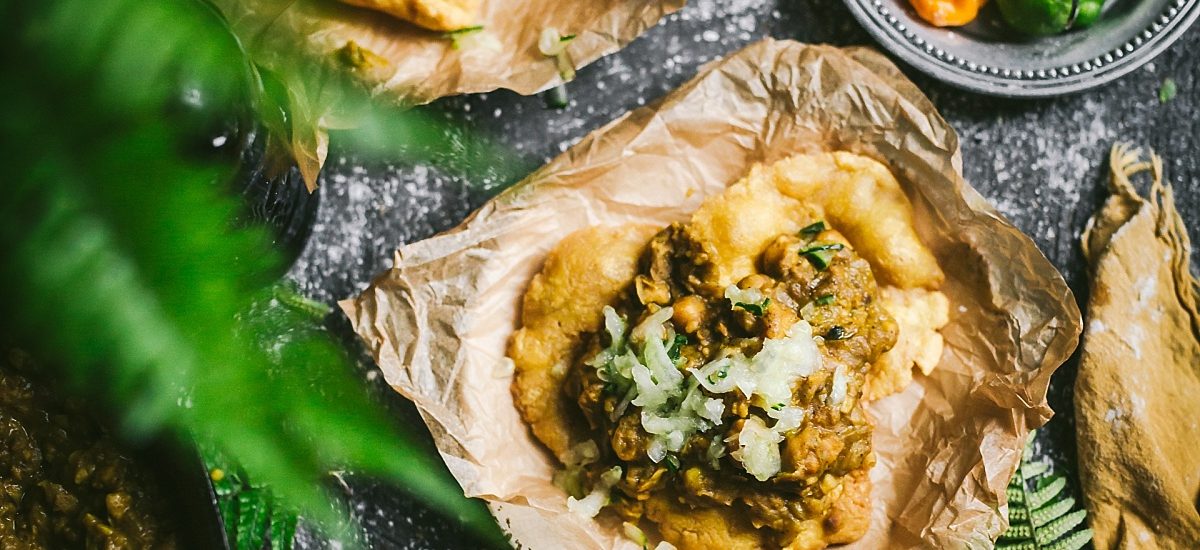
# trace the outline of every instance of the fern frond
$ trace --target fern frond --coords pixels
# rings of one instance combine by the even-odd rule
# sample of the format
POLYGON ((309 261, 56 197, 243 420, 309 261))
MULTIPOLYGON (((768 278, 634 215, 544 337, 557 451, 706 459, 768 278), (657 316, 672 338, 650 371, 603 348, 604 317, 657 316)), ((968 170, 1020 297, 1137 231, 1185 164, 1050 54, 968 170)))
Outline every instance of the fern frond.
POLYGON ((1078 550, 1088 544, 1092 537, 1091 529, 1077 529, 1086 519, 1086 510, 1072 511, 1077 501, 1065 492, 1067 481, 1065 477, 1054 474, 1051 464, 1044 460, 1034 460, 1033 446, 1035 434, 1031 433, 1022 455, 1022 460, 1006 489, 1009 508, 1009 527, 999 538, 999 543, 994 546, 999 550, 1078 550))
POLYGON ((1038 549, 1035 543, 1028 541, 1023 541, 1019 542, 997 544, 995 547, 996 550, 1038 550, 1038 549))
MULTIPOLYGON (((239 204, 223 187, 229 167, 210 163, 188 148, 189 129, 175 117, 181 81, 202 83, 205 99, 219 105, 234 101, 245 85, 243 52, 232 46, 220 21, 200 0, 57 0, 53 2, 0 2, 0 13, 20 31, 0 35, 0 56, 21 62, 21 69, 0 79, 0 134, 7 138, 0 154, 6 177, 0 208, 0 329, 61 366, 65 383, 118 408, 124 433, 140 438, 164 430, 206 441, 236 459, 251 481, 269 485, 274 496, 326 526, 339 521, 319 480, 330 469, 350 468, 398 482, 430 507, 467 523, 485 540, 502 546, 501 536, 481 503, 466 500, 437 457, 425 451, 368 399, 342 348, 327 334, 290 320, 284 331, 236 330, 235 321, 272 278, 279 262, 263 229, 234 226, 239 204), (254 344, 263 337, 273 340, 268 352, 254 344)), ((292 305, 317 313, 321 308, 293 300, 292 305)), ((246 513, 245 521, 261 525, 257 515, 246 513)))
POLYGON ((1084 521, 1086 514, 1086 510, 1078 510, 1061 517, 1039 528, 1034 528, 1034 536, 1037 543, 1042 545, 1046 545, 1058 540, 1084 521))
POLYGON ((1033 528, 1028 524, 1010 524, 1007 530, 1001 535, 1001 539, 1007 540, 1022 541, 1033 539, 1033 528))
POLYGON ((1029 519, 1035 528, 1045 525, 1059 518, 1073 509, 1075 504, 1075 498, 1067 497, 1059 501, 1053 502, 1032 512, 1029 519))
POLYGON ((1043 484, 1039 479, 1039 488, 1032 493, 1028 494, 1028 498, 1027 503, 1030 508, 1036 509, 1041 507, 1059 495, 1066 486, 1066 477, 1056 476, 1048 482, 1043 484))
POLYGON ((1093 532, 1091 529, 1084 529, 1076 532, 1049 545, 1043 546, 1043 550, 1079 550, 1086 546, 1092 540, 1093 532))
POLYGON ((1034 479, 1046 473, 1050 468, 1049 463, 1044 461, 1038 461, 1023 465, 1022 465, 1021 470, 1023 479, 1026 480, 1034 479))

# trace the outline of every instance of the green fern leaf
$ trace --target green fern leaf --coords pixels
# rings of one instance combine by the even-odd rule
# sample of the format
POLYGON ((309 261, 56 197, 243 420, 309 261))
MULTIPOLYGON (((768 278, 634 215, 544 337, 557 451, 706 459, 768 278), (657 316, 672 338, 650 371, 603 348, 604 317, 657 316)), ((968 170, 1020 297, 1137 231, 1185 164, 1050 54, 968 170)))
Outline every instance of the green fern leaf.
POLYGON ((1043 545, 1049 544, 1057 540, 1062 537, 1084 521, 1086 514, 1086 510, 1078 510, 1057 519, 1049 523, 1042 527, 1034 529, 1034 535, 1037 543, 1043 545))
POLYGON ((1031 526, 1027 524, 1019 524, 1013 525, 1011 523, 1007 530, 1001 535, 1001 539, 1020 541, 1033 539, 1033 530, 1031 526))
POLYGON ((1038 461, 1023 465, 1021 468, 1023 478, 1027 480, 1036 478, 1046 473, 1050 468, 1049 463, 1044 461, 1038 461))
MULTIPOLYGON (((163 430, 203 440, 236 458, 251 483, 267 484, 277 498, 319 524, 336 528, 335 497, 316 482, 331 468, 349 468, 400 483, 422 501, 451 518, 461 518, 485 541, 503 546, 499 531, 481 503, 467 500, 440 461, 369 400, 342 349, 330 335, 284 331, 235 330, 234 322, 274 275, 278 262, 264 230, 233 226, 238 204, 218 183, 228 179, 227 169, 191 154, 186 127, 174 118, 180 81, 200 80, 219 90, 244 89, 242 52, 219 39, 223 30, 209 8, 200 0, 57 0, 53 2, 0 2, 0 14, 20 30, 0 36, 6 57, 22 60, 22 69, 0 80, 0 135, 12 136, 0 153, 7 174, 0 204, 0 302, 6 306, 0 329, 61 366, 65 384, 91 393, 119 409, 124 434, 142 438, 163 430), (259 349, 251 341, 269 335, 288 344, 259 349), (284 368, 273 367, 273 354, 282 354, 284 368)), ((261 525, 259 515, 240 505, 221 510, 226 518, 261 525)), ((235 96, 216 91, 205 98, 213 103, 234 102, 235 96)), ((322 308, 296 301, 292 305, 316 314, 322 308)))
POLYGON ((1043 550, 1079 550, 1084 547, 1091 541, 1093 534, 1092 529, 1084 529, 1075 532, 1068 536, 1058 540, 1052 544, 1043 547, 1043 550))
POLYGON ((1006 489, 1009 506, 1009 527, 999 538, 995 548, 999 550, 1078 550, 1088 544, 1092 537, 1091 529, 1077 529, 1086 519, 1086 510, 1072 511, 1077 501, 1066 492, 1067 478, 1053 473, 1051 463, 1043 460, 1034 461, 1033 452, 1034 434, 1031 433, 1022 455, 1022 461, 1006 489))
POLYGON ((1036 510, 1028 517, 1035 528, 1039 528, 1057 519, 1072 510, 1075 504, 1075 498, 1067 497, 1062 500, 1053 502, 1042 508, 1036 510))
POLYGON ((1044 484, 1039 480, 1039 488, 1034 492, 1029 494, 1027 503, 1030 508, 1037 509, 1043 506, 1059 495, 1066 486, 1066 477, 1055 476, 1052 480, 1044 484))
POLYGON ((1038 550, 1038 549, 1035 543, 1027 541, 998 544, 995 547, 996 550, 1038 550))

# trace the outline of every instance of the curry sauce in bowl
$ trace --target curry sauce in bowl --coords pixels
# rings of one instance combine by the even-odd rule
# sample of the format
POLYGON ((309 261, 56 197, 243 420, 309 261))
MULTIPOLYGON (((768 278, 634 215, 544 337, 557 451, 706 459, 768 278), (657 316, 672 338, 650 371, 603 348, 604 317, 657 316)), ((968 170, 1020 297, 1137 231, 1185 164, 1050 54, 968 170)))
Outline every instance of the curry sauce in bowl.
POLYGON ((225 548, 225 542, 202 465, 192 457, 182 457, 176 446, 157 443, 146 449, 134 449, 110 435, 96 413, 82 401, 55 391, 54 385, 43 381, 44 374, 24 351, 6 350, 0 360, 0 432, 4 440, 0 447, 0 548, 17 550, 78 548, 116 550, 127 549, 225 548))

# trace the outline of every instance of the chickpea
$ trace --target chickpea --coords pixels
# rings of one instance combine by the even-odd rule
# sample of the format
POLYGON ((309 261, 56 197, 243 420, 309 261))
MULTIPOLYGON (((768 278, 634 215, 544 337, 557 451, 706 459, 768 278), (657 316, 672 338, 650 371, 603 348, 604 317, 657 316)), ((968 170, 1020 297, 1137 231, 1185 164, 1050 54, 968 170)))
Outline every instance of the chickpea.
POLYGON ((638 275, 635 279, 635 289, 639 300, 643 305, 654 304, 664 305, 670 302, 671 296, 670 288, 665 282, 657 281, 643 275, 638 275))
POLYGON ((789 269, 801 260, 798 251, 801 245, 796 237, 788 235, 784 235, 779 237, 764 250, 760 257, 760 268, 766 273, 777 278, 783 278, 789 269))
POLYGON ((738 283, 738 287, 742 289, 747 289, 754 288, 762 290, 766 289, 772 286, 774 282, 770 277, 760 274, 752 274, 745 277, 738 283))
POLYGON ((708 308, 704 299, 696 295, 688 295, 676 301, 673 305, 674 310, 672 320, 677 326, 681 327, 684 332, 689 333, 694 333, 703 326, 708 315, 708 308))

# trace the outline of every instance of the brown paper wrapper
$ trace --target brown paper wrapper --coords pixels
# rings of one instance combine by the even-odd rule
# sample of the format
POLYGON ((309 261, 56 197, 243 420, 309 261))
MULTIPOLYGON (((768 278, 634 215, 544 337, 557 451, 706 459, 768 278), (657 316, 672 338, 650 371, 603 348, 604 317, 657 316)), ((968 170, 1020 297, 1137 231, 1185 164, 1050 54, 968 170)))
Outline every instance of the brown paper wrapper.
POLYGON ((543 30, 552 26, 564 35, 576 35, 565 50, 573 68, 580 68, 625 46, 664 16, 681 8, 685 0, 485 0, 479 22, 486 34, 465 40, 460 48, 445 33, 427 30, 377 11, 346 5, 334 0, 213 0, 256 62, 267 69, 297 77, 287 83, 292 121, 290 148, 311 191, 328 152, 328 130, 346 127, 327 85, 329 68, 346 72, 377 95, 408 105, 423 104, 444 96, 509 89, 521 94, 532 94, 563 83, 556 60, 539 52, 538 39, 543 30), (353 48, 351 67, 347 67, 347 45, 353 48))
POLYGON ((390 94, 409 103, 424 103, 444 96, 509 89, 521 94, 532 94, 562 83, 555 60, 540 53, 537 46, 540 33, 551 26, 564 35, 576 34, 566 50, 577 69, 625 46, 665 15, 681 8, 685 0, 589 0, 581 2, 554 0, 484 0, 479 24, 498 48, 475 45, 459 48, 442 32, 426 30, 383 13, 330 0, 214 0, 255 56, 271 64, 277 59, 303 51, 318 58, 332 57, 351 40, 379 57, 386 63, 368 76, 378 92, 390 94))
POLYGON ((569 232, 591 225, 638 222, 664 225, 687 218, 705 198, 741 178, 755 162, 771 162, 799 152, 847 150, 883 161, 897 175, 914 205, 920 235, 939 258, 948 278, 942 289, 953 303, 942 361, 929 377, 918 374, 905 392, 874 403, 868 409, 876 423, 872 526, 858 548, 987 546, 1005 527, 1004 490, 1020 459, 1026 433, 1051 417, 1045 396, 1051 374, 1076 346, 1080 327, 1078 308, 1065 282, 1029 240, 994 211, 962 180, 957 137, 927 99, 882 56, 864 49, 847 50, 767 40, 705 67, 699 75, 655 105, 635 110, 594 133, 518 185, 488 203, 455 230, 400 248, 394 268, 380 275, 362 295, 341 304, 394 388, 415 402, 428 424, 445 461, 468 495, 484 498, 516 544, 530 548, 632 548, 612 518, 586 519, 567 512, 564 493, 550 482, 557 463, 533 438, 514 407, 509 389, 513 368, 504 355, 508 339, 518 324, 520 297, 550 248, 569 232))
POLYGON ((1171 187, 1162 183, 1162 161, 1152 154, 1150 162, 1140 161, 1141 152, 1119 144, 1112 151, 1111 197, 1091 221, 1081 243, 1093 270, 1088 318, 1075 393, 1080 473, 1096 548, 1151 548, 1200 549, 1200 513, 1196 499, 1200 493, 1200 392, 1200 282, 1189 272, 1190 241, 1175 206, 1171 187), (1154 177, 1148 197, 1144 198, 1134 189, 1129 177, 1148 169, 1154 177))

